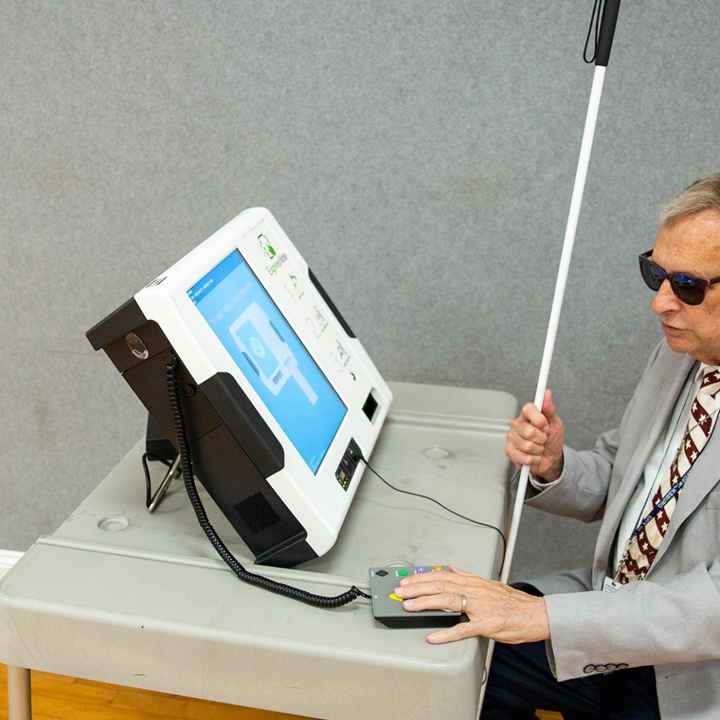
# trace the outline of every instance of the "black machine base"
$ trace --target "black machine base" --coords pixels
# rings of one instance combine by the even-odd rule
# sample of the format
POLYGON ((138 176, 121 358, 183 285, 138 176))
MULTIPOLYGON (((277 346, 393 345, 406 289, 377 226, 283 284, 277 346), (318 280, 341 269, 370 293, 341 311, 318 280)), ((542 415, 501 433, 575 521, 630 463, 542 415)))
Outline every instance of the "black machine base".
MULTIPOLYGON (((266 480, 284 467, 284 450, 263 419, 232 376, 222 372, 198 384, 181 365, 177 374, 187 418, 187 430, 198 478, 260 563, 281 567, 292 567, 318 557, 307 541, 306 531, 266 480)), ((146 448, 149 457, 169 461, 176 457, 175 431, 165 384, 165 370, 172 348, 158 324, 146 319, 135 300, 131 299, 86 333, 94 348, 105 352, 148 411, 149 418, 146 436, 146 448)))

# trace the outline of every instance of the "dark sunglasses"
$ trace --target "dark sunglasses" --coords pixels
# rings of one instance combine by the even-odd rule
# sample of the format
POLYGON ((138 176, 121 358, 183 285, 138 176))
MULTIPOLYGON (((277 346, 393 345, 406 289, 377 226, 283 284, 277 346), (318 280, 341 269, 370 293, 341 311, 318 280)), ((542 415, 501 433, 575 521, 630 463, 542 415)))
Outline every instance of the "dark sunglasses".
POLYGON ((684 272, 668 272, 650 258, 652 249, 639 255, 639 261, 641 274, 644 281, 651 290, 658 291, 666 277, 669 281, 672 291, 683 303, 690 305, 698 305, 703 302, 707 290, 713 285, 720 282, 720 277, 706 280, 684 272))

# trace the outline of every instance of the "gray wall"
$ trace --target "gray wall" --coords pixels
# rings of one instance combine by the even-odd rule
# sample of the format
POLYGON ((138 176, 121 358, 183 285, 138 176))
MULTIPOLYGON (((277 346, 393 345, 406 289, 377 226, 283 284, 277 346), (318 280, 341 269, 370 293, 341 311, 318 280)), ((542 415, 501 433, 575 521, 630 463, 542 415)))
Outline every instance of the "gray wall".
MULTIPOLYGON (((527 402, 534 393, 592 73, 580 58, 592 1, 316 2, 267 0, 263 2, 47 2, 4 0, 0 5, 0 198, 0 225, 3 428, 0 438, 0 547, 22 549, 58 524, 143 433, 143 411, 104 356, 92 352, 83 334, 97 320, 240 210, 253 205, 268 206, 301 249, 387 378, 503 389, 527 402)), ((636 269, 636 253, 651 246, 660 203, 693 179, 718 169, 717 3, 713 0, 686 2, 626 0, 622 6, 550 382, 574 447, 588 447, 601 430, 616 424, 658 332, 636 269)), ((517 575, 588 561, 596 528, 526 512, 515 568, 517 575)))

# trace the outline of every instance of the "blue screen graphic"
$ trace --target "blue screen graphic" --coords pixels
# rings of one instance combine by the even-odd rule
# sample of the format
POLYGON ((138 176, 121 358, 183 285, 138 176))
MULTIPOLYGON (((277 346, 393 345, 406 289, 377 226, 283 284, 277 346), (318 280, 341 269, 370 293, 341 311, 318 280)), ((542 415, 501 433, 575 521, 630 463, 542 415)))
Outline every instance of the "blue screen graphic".
POLYGON ((347 412, 346 407, 239 252, 234 251, 188 290, 188 295, 265 404, 312 471, 316 473, 347 412))

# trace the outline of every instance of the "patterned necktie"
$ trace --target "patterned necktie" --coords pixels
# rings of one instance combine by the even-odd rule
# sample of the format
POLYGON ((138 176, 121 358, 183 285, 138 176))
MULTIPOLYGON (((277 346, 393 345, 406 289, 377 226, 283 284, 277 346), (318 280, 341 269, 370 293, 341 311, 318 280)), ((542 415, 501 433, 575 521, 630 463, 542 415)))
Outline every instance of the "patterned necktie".
POLYGON ((616 573, 615 581, 621 584, 644 578, 653 562, 663 539, 667 532, 686 475, 704 448, 711 434, 720 404, 720 367, 706 366, 703 370, 702 382, 693 402, 685 434, 667 474, 663 476, 641 512, 642 520, 632 534, 616 573))

